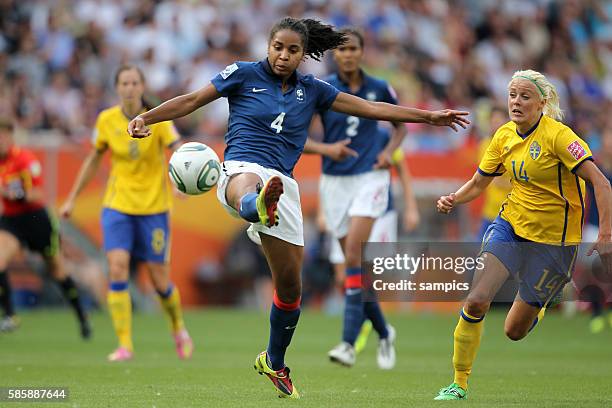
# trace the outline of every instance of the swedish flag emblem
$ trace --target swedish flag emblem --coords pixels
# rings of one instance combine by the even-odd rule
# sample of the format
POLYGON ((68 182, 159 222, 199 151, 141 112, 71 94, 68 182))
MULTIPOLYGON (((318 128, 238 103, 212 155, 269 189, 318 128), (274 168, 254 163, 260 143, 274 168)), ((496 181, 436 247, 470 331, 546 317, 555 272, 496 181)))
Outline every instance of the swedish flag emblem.
POLYGON ((538 158, 541 152, 541 147, 535 140, 531 145, 529 149, 529 152, 532 159, 535 160, 538 158))

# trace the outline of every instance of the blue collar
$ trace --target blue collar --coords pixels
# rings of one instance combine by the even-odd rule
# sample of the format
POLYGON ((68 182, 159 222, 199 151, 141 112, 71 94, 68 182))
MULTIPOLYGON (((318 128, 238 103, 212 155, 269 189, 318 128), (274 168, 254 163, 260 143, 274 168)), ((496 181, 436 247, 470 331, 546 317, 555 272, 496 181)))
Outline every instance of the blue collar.
POLYGON ((525 139, 531 134, 535 131, 539 124, 542 118, 543 114, 541 114, 538 120, 534 126, 528 130, 525 134, 521 134, 518 130, 518 128, 516 129, 516 133, 523 139, 525 139))
MULTIPOLYGON (((367 84, 368 80, 368 75, 362 70, 364 69, 359 68, 359 72, 361 76, 362 82, 362 83, 359 89, 355 94, 355 95, 360 93, 367 84)), ((340 76, 339 72, 336 72, 335 75, 338 80, 345 88, 350 90, 349 83, 344 81, 342 77, 340 76)))
MULTIPOLYGON (((266 58, 260 61, 261 65, 266 73, 275 79, 282 82, 282 78, 274 73, 268 60, 267 57, 266 58)), ((295 70, 289 78, 287 82, 292 85, 296 85, 301 77, 301 76, 297 70, 295 70)))

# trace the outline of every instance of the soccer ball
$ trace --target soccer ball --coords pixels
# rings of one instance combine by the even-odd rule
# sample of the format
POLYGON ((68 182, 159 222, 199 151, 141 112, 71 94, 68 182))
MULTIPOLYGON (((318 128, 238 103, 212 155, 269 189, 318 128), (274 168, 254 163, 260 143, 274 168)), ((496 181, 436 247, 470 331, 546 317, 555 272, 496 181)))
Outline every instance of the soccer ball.
POLYGON ((175 186, 182 192, 191 195, 198 195, 206 192, 212 189, 216 184, 220 175, 221 167, 219 159, 216 153, 211 148, 204 144, 196 142, 188 142, 179 147, 172 155, 169 162, 169 172, 170 178, 175 186))

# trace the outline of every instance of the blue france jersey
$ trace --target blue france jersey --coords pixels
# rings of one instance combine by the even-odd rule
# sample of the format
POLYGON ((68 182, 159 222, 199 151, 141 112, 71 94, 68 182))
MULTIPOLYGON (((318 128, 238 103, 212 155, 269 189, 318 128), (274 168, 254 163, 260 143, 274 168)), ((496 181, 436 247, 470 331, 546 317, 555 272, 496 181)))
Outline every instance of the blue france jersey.
MULTIPOLYGON (((324 143, 333 143, 351 137, 351 142, 348 146, 359 153, 359 157, 351 157, 341 161, 335 161, 323 156, 323 173, 333 175, 349 175, 362 173, 372 170, 378 155, 386 145, 381 145, 378 135, 378 121, 356 117, 328 110, 319 112, 324 126, 324 143)), ((377 101, 397 104, 395 93, 385 81, 369 76, 362 72, 363 78, 363 83, 357 93, 352 93, 346 83, 341 80, 337 73, 326 78, 326 81, 342 92, 349 93, 370 101, 377 101)))
POLYGON ((271 168, 291 177, 295 165, 303 150, 312 116, 317 112, 329 109, 335 100, 339 92, 336 88, 310 75, 303 75, 296 71, 289 81, 289 89, 283 93, 281 79, 272 72, 267 59, 257 62, 237 62, 228 66, 211 81, 213 85, 220 94, 228 98, 229 108, 229 116, 228 131, 225 137, 226 145, 224 160, 235 160, 255 163, 267 168, 271 168))

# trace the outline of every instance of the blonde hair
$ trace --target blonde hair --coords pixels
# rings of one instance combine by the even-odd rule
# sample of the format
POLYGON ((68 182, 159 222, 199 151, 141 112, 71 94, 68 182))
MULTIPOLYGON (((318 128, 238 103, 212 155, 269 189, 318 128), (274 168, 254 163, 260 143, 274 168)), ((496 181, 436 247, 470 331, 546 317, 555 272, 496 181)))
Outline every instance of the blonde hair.
POLYGON ((548 116, 556 120, 561 121, 564 115, 560 107, 559 97, 555 87, 542 73, 532 70, 521 70, 514 73, 508 85, 509 88, 513 80, 520 78, 526 79, 533 83, 539 91, 538 94, 540 98, 546 100, 546 103, 543 109, 543 114, 548 116))

